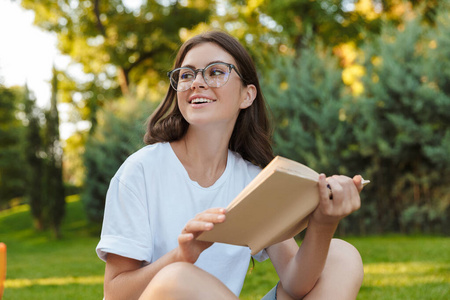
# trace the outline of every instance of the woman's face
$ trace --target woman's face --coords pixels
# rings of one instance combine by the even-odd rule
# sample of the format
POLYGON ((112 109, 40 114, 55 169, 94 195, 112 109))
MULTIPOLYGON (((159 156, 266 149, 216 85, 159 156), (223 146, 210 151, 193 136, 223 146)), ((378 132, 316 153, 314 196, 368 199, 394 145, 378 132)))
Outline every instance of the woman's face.
MULTIPOLYGON (((251 105, 256 95, 256 89, 253 85, 243 86, 239 76, 233 69, 226 84, 220 87, 211 88, 206 83, 201 73, 198 73, 190 88, 186 91, 181 92, 177 92, 177 97, 178 105, 183 116, 190 125, 203 129, 211 127, 218 128, 233 128, 239 113, 241 109, 244 109, 251 105)), ((227 52, 217 45, 213 43, 203 43, 192 48, 186 55, 180 67, 189 67, 195 70, 199 69, 203 69, 213 62, 223 62, 236 65, 234 58, 227 52)))

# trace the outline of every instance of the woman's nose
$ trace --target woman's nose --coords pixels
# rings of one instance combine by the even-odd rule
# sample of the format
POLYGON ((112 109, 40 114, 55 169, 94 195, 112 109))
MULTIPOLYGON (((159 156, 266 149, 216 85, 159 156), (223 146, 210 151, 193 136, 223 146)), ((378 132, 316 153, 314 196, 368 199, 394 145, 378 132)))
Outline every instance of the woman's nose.
POLYGON ((203 77, 202 72, 198 72, 196 75, 194 80, 191 85, 191 88, 202 88, 207 89, 208 87, 208 86, 203 77))

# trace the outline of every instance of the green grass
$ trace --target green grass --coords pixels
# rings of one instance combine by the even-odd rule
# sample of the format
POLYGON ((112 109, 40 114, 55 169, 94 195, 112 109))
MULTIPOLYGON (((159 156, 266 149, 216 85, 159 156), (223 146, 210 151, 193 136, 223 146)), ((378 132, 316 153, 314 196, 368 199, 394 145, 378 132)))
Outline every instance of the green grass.
POLYGON ((96 257, 95 248, 99 237, 91 234, 88 229, 81 203, 77 197, 68 198, 66 217, 62 228, 63 238, 56 241, 49 232, 37 232, 33 229, 29 210, 27 206, 20 206, 7 211, 0 212, 0 241, 7 245, 7 277, 3 299, 7 300, 20 299, 103 299, 103 283, 104 263, 96 257))
MULTIPOLYGON (((409 299, 449 299, 450 291, 450 237, 414 236, 401 236, 391 235, 387 236, 346 238, 344 239, 356 246, 360 252, 363 259, 365 275, 362 287, 357 299, 409 299)), ((258 300, 272 287, 276 284, 277 280, 274 269, 269 260, 262 263, 257 263, 252 273, 248 275, 241 296, 243 300, 258 300)))
MULTIPOLYGON (((63 240, 54 240, 49 232, 37 232, 33 230, 28 206, 20 206, 0 213, 0 241, 6 243, 8 248, 8 267, 3 300, 24 299, 70 299, 97 300, 102 299, 104 263, 98 259, 95 253, 95 247, 98 241, 98 235, 93 235, 87 225, 82 206, 77 197, 70 197, 67 206, 67 214, 63 227, 63 240)), ((359 249, 364 261, 365 277, 358 299, 447 299, 450 294, 450 237, 418 236, 383 236, 358 238, 344 238, 359 249)), ((274 269, 269 260, 261 263, 256 262, 254 269, 247 276, 241 296, 242 300, 260 299, 278 280, 274 269)))

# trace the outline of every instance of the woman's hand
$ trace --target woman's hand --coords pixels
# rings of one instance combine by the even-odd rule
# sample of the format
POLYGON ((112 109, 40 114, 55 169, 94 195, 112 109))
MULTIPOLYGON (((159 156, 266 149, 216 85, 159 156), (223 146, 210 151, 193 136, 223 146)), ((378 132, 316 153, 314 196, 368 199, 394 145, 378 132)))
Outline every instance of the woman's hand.
POLYGON ((361 202, 359 194, 363 187, 362 182, 362 177, 358 175, 352 178, 345 176, 341 176, 335 175, 326 179, 325 174, 320 174, 319 179, 319 197, 320 195, 319 205, 310 217, 310 222, 320 225, 324 225, 335 229, 337 226, 340 220, 360 208, 361 202), (332 199, 330 199, 330 188, 332 192, 332 199), (328 183, 329 189, 327 186, 328 183))
POLYGON ((180 261, 183 261, 191 263, 195 263, 201 253, 206 249, 210 247, 213 243, 196 240, 196 237, 202 233, 202 232, 212 230, 215 224, 224 222, 226 210, 223 208, 212 208, 196 215, 192 220, 188 221, 178 238, 179 247, 178 248, 178 253, 180 261))

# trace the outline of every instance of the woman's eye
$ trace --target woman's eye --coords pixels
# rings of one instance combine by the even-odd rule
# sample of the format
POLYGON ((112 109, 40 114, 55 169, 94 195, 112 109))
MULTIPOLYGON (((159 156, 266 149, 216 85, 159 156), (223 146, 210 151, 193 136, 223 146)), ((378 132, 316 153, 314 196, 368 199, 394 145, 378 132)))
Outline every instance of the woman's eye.
POLYGON ((187 80, 193 78, 193 73, 189 72, 185 72, 185 73, 180 74, 180 79, 185 80, 187 80))
POLYGON ((212 69, 209 73, 210 73, 210 76, 219 76, 225 74, 225 71, 221 69, 217 68, 212 69))

